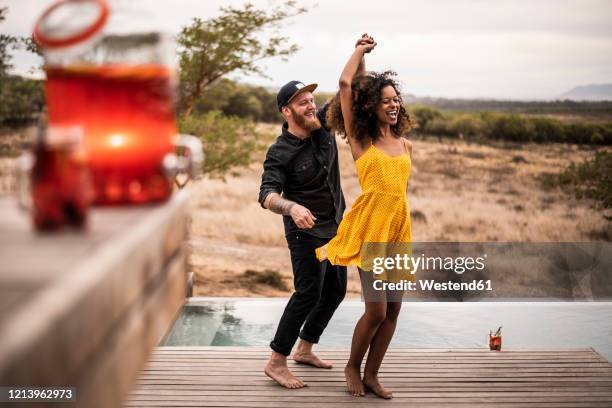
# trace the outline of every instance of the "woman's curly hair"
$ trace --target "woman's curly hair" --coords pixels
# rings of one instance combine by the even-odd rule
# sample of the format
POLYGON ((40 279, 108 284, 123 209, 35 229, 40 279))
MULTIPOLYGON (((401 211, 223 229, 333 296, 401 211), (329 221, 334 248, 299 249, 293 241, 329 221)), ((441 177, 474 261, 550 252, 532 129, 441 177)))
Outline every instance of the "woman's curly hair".
MULTIPOLYGON (((392 71, 378 72, 369 72, 354 78, 351 85, 353 96, 353 135, 363 145, 370 139, 374 141, 381 137, 376 114, 376 109, 382 98, 382 91, 384 87, 391 86, 395 89, 400 101, 397 123, 390 127, 395 135, 402 136, 412 129, 417 127, 416 123, 410 116, 403 105, 399 84, 395 79, 396 73, 392 71)), ((339 91, 330 102, 326 115, 326 124, 334 131, 341 134, 346 139, 346 132, 341 107, 339 91)))

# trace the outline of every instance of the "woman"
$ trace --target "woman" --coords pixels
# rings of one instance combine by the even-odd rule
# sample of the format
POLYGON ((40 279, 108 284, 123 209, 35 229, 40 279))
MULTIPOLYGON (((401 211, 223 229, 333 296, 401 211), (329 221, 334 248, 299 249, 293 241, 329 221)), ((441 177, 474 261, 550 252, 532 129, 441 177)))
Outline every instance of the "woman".
MULTIPOLYGON (((326 246, 317 249, 317 257, 321 260, 327 258, 332 264, 358 266, 364 295, 370 289, 374 279, 389 280, 389 276, 384 274, 373 277, 372 271, 363 271, 362 266, 362 244, 370 242, 396 243, 411 241, 411 227, 406 192, 407 184, 410 173, 412 145, 401 136, 411 128, 412 123, 402 103, 398 85, 392 72, 362 74, 364 54, 374 49, 376 44, 372 38, 364 34, 368 40, 357 47, 345 66, 340 78, 340 89, 328 110, 328 124, 347 139, 356 165, 362 192, 339 226, 337 234, 326 246)), ((364 396, 366 387, 382 398, 392 398, 392 393, 378 382, 378 372, 394 332, 401 305, 401 298, 392 298, 393 293, 382 291, 377 299, 365 296, 365 312, 359 320, 354 330, 350 357, 345 370, 348 392, 355 396, 364 396), (369 350, 362 381, 360 369, 365 353, 369 350)))

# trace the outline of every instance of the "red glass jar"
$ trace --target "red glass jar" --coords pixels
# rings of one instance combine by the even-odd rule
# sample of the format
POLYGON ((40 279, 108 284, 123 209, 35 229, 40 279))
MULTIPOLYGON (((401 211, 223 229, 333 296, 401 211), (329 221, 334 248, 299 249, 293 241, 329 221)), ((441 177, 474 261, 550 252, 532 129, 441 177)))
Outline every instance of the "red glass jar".
POLYGON ((34 36, 43 49, 47 79, 45 84, 49 126, 82 129, 88 165, 91 172, 95 204, 147 203, 166 200, 172 192, 174 182, 163 167, 164 157, 173 153, 176 138, 175 105, 176 76, 174 66, 174 45, 170 36, 154 31, 126 31, 125 10, 112 9, 105 0, 61 0, 48 9, 36 24, 34 36))

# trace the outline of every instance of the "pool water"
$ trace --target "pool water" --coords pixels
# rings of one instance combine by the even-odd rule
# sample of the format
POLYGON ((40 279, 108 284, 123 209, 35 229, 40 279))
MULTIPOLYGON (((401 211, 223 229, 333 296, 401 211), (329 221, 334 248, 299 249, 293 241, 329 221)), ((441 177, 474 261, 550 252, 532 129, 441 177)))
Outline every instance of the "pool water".
MULTIPOLYGON (((391 347, 424 348, 488 348, 488 331, 502 325, 503 343, 502 348, 579 348, 592 347, 608 360, 612 362, 612 302, 404 302, 391 347)), ((243 298, 190 298, 164 342, 164 346, 267 346, 271 340, 288 299, 284 298, 263 299, 243 298)), ((320 346, 349 348, 355 324, 363 312, 364 304, 359 300, 345 300, 337 310, 320 340, 320 346)))

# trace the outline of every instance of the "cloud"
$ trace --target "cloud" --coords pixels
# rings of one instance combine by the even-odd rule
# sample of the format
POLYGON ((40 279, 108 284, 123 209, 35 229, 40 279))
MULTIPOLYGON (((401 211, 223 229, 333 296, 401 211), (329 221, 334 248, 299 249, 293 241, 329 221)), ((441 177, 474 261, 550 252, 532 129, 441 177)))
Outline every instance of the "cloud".
MULTIPOLYGON (((368 58, 368 66, 375 70, 391 68, 398 72, 407 92, 422 95, 461 97, 528 98, 552 98, 576 85, 612 82, 612 1, 601 0, 541 0, 530 2, 523 0, 452 0, 368 2, 364 1, 321 0, 316 8, 310 1, 303 1, 310 12, 291 19, 282 32, 301 46, 300 51, 287 62, 272 60, 263 62, 272 80, 249 76, 242 80, 275 87, 293 78, 319 82, 321 89, 331 91, 335 89, 340 71, 351 52, 355 39, 366 30, 377 37, 380 46, 368 58)), ((217 15, 220 5, 241 5, 243 1, 199 0, 152 1, 148 0, 112 0, 124 8, 139 9, 129 27, 152 26, 175 33, 194 17, 206 18, 217 15)), ((48 3, 37 0, 8 1, 10 14, 2 29, 14 34, 27 35, 36 17, 48 3)), ((33 62, 20 53, 14 61, 22 72, 33 62)), ((255 5, 269 8, 270 1, 256 0, 255 5)))

